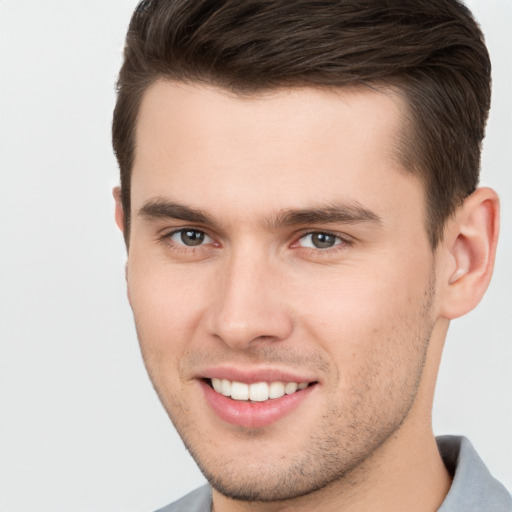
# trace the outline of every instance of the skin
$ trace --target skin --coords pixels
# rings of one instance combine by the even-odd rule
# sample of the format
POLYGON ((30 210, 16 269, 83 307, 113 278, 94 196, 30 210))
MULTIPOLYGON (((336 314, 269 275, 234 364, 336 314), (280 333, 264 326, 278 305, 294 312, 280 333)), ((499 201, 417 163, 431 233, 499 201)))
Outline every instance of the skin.
MULTIPOLYGON (((419 180, 402 167, 396 150, 404 105, 396 96, 364 88, 325 90, 310 88, 282 89, 244 99, 210 87, 159 81, 146 91, 139 115, 132 183, 131 229, 127 268, 128 292, 146 367, 164 406, 191 453, 214 488, 215 512, 242 510, 401 510, 434 511, 441 505, 451 482, 437 451, 430 420, 435 380, 449 320, 468 311, 478 302, 490 278, 497 231, 497 197, 488 189, 479 189, 447 224, 442 244, 433 252, 425 228, 424 192, 419 180), (213 371, 255 376, 274 371, 315 383, 296 407, 269 425, 254 427, 232 424, 219 417, 205 398, 203 378, 213 371), (332 247, 315 247, 314 234, 329 233, 332 247), (205 239, 192 247, 179 230, 186 229, 205 239)), ((123 213, 117 189, 116 221, 123 227, 123 213)))

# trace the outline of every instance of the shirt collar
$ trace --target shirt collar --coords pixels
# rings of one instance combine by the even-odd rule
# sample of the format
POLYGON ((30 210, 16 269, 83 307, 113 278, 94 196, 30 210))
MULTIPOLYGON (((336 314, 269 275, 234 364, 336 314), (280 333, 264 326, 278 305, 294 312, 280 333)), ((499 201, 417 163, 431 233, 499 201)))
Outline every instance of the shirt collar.
POLYGON ((453 475, 453 480, 450 490, 438 512, 479 512, 483 511, 512 512, 512 499, 506 488, 492 476, 467 438, 454 436, 443 436, 437 438, 438 447, 442 458, 448 470, 453 475))

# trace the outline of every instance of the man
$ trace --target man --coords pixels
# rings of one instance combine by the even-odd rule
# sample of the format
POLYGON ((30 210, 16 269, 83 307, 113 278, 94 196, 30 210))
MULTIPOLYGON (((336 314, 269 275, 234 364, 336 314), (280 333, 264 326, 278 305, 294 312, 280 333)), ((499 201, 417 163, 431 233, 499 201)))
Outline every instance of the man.
POLYGON ((150 0, 141 2, 130 23, 113 124, 113 141, 121 172, 121 187, 115 190, 116 219, 128 246, 127 283, 144 361, 160 399, 186 445, 210 484, 168 507, 164 511, 319 510, 512 511, 511 496, 488 472, 466 438, 433 438, 431 412, 437 372, 449 322, 476 307, 491 278, 498 232, 498 197, 490 188, 477 189, 481 143, 490 103, 490 63, 480 30, 466 8, 455 0, 418 1, 293 1, 231 0, 222 1, 150 0))

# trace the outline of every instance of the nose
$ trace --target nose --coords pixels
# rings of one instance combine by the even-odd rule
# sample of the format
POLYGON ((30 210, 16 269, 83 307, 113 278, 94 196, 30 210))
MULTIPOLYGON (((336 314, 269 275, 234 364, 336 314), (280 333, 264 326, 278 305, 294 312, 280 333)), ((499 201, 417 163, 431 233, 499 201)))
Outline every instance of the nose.
POLYGON ((289 337, 293 329, 293 318, 285 299, 286 292, 283 288, 283 280, 280 276, 279 269, 272 265, 264 255, 260 257, 238 255, 232 257, 217 277, 216 291, 207 314, 207 328, 210 334, 220 339, 231 348, 237 350, 244 350, 257 343, 281 341, 289 337))

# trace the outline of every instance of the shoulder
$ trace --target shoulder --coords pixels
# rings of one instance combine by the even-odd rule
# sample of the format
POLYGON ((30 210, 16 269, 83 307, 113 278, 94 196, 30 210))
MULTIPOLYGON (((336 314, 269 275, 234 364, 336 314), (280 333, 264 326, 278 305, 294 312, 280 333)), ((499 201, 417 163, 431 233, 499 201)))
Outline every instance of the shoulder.
POLYGON ((188 494, 176 501, 165 507, 155 512, 211 512, 211 505, 212 499, 211 490, 208 485, 204 485, 188 494))

